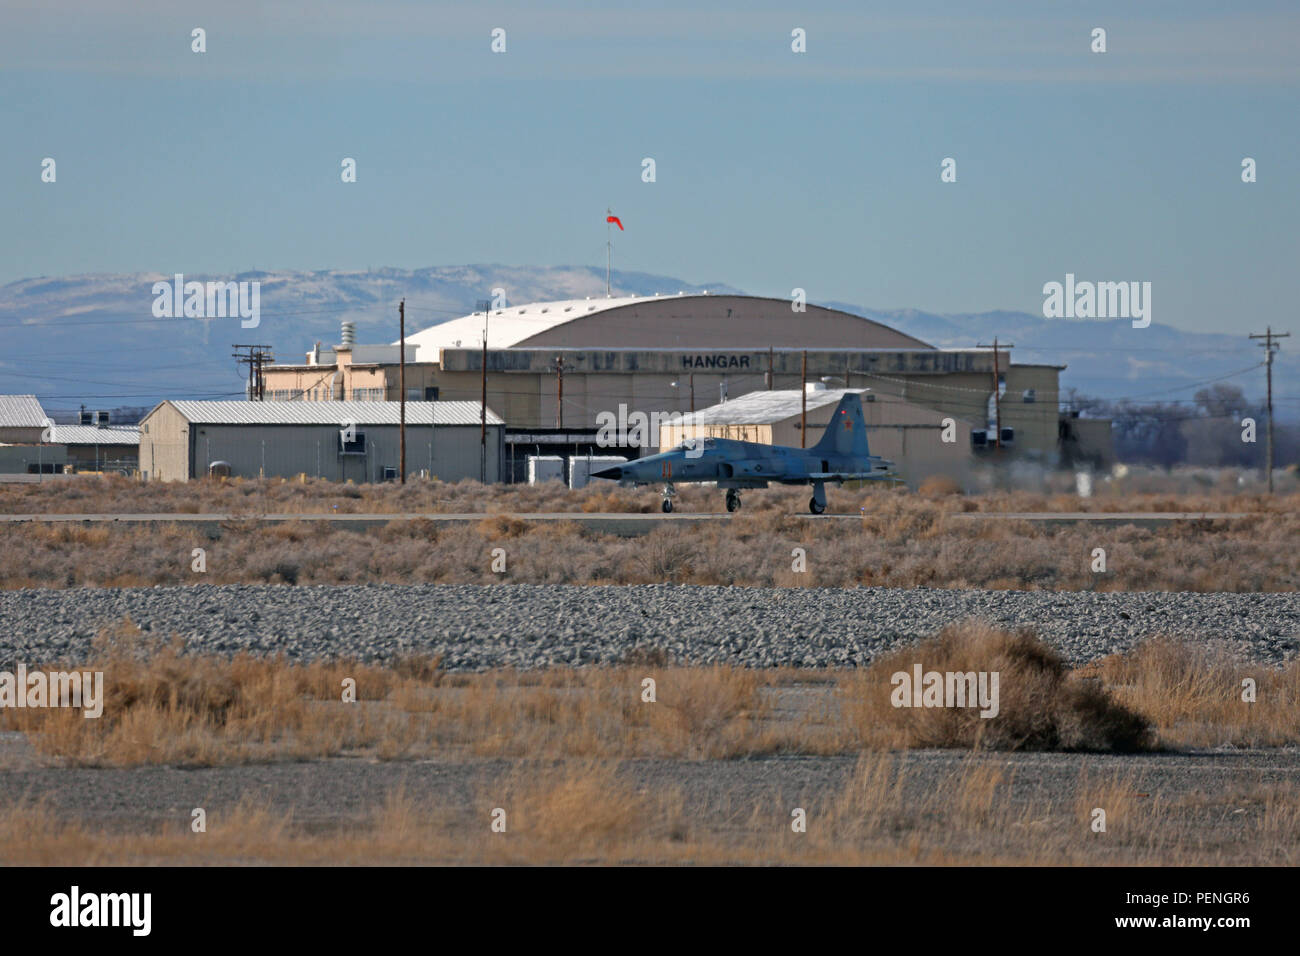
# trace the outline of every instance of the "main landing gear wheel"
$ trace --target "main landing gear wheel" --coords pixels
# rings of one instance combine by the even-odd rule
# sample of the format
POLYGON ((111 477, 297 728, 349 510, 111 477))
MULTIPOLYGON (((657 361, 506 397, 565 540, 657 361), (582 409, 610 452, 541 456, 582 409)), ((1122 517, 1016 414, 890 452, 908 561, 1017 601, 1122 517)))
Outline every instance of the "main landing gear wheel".
POLYGON ((817 515, 824 513, 826 506, 817 501, 816 497, 810 498, 809 507, 811 513, 817 515))
POLYGON ((726 495, 726 510, 731 513, 739 510, 741 506, 741 501, 739 493, 733 489, 729 489, 726 495))
POLYGON ((671 499, 665 498, 662 502, 661 508, 664 513, 671 513, 673 510, 673 503, 671 499))

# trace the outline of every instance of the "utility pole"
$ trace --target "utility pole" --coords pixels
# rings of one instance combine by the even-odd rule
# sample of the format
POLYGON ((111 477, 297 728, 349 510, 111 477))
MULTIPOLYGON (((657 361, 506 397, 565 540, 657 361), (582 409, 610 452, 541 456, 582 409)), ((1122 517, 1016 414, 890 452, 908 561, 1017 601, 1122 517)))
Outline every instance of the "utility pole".
POLYGON ((407 470, 406 463, 406 413, 405 339, 404 324, 404 297, 399 304, 399 335, 400 339, 399 374, 399 475, 401 484, 405 484, 407 470))
POLYGON ((477 302, 484 314, 484 326, 481 362, 480 457, 480 483, 486 483, 486 415, 487 383, 486 379, 487 363, 488 330, 489 312, 492 304, 491 299, 484 299, 477 302))
POLYGON ((556 426, 557 430, 563 429, 563 382, 564 364, 562 356, 556 356, 555 363, 555 367, 557 374, 557 395, 556 426))
POLYGON ((801 371, 801 424, 800 428, 801 436, 801 448, 806 448, 806 434, 807 420, 806 416, 807 406, 807 350, 803 350, 802 354, 801 371))
MULTIPOLYGON (((1003 446, 1001 436, 1000 401, 1000 372, 998 351, 1000 347, 996 335, 991 346, 980 344, 978 348, 993 348, 993 391, 995 407, 995 434, 996 446, 1000 452, 1003 446)), ((1000 346, 1009 349, 1014 348, 1013 343, 1000 346)))
POLYGON ((263 401, 265 397, 265 384, 263 372, 264 364, 274 359, 271 346, 259 344, 235 344, 231 347, 237 350, 233 353, 238 365, 247 365, 249 370, 248 398, 252 401, 263 401), (241 350, 247 350, 246 354, 241 350))
POLYGON ((1271 387, 1273 356, 1280 346, 1274 340, 1290 336, 1290 333, 1272 333, 1270 325, 1264 334, 1250 334, 1249 339, 1264 340, 1258 344, 1266 350, 1267 410, 1268 417, 1266 447, 1266 461, 1267 489, 1270 495, 1273 491, 1273 477, 1274 455, 1272 386, 1271 387))

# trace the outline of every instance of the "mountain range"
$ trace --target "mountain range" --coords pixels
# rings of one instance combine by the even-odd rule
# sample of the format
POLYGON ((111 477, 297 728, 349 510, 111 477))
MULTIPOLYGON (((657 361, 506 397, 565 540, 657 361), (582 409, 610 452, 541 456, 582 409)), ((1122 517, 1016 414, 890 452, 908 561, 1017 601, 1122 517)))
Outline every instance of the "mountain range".
MULTIPOLYGON (((260 282, 260 325, 243 329, 238 319, 155 318, 153 284, 174 279, 166 274, 96 274, 19 280, 0 287, 0 393, 37 393, 48 412, 66 411, 78 407, 149 406, 164 398, 239 398, 246 379, 233 358, 234 344, 267 344, 280 360, 300 361, 315 341, 336 344, 342 320, 356 323, 358 343, 391 342, 398 336, 397 302, 406 297, 408 333, 472 312, 476 302, 500 286, 511 303, 604 296, 606 274, 599 267, 465 265, 407 269, 248 272, 235 279, 260 282)), ((1189 332, 1158 323, 1136 330, 1128 320, 1061 320, 1011 310, 941 315, 912 309, 884 310, 841 301, 818 300, 810 292, 810 301, 874 319, 942 348, 967 348, 992 342, 1010 343, 1015 362, 1063 365, 1062 389, 1109 399, 1129 397, 1144 401, 1188 400, 1197 388, 1216 379, 1238 385, 1253 399, 1264 395, 1263 351, 1247 338, 1254 326, 1217 333, 1189 332)), ((671 277, 616 270, 611 278, 614 295, 690 292, 744 293, 722 282, 695 285, 671 277)), ((1277 355, 1274 386, 1279 419, 1300 415, 1300 340, 1277 355)), ((186 275, 185 280, 230 279, 226 276, 186 275)))

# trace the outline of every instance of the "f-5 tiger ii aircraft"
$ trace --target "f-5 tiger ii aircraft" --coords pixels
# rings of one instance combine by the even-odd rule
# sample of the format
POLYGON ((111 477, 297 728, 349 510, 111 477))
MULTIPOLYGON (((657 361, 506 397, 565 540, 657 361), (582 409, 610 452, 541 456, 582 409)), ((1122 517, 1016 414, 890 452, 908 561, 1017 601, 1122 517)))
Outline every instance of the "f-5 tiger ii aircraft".
POLYGON ((594 472, 591 477, 617 480, 624 485, 663 483, 662 511, 672 512, 675 482, 714 482, 726 491, 726 509, 733 513, 740 508, 740 489, 768 487, 771 482, 793 485, 812 484, 813 494, 808 506, 812 514, 822 514, 826 508, 825 483, 852 480, 878 480, 892 478, 892 463, 869 452, 863 408, 859 394, 849 392, 842 397, 822 438, 809 449, 717 438, 693 438, 668 451, 594 472))

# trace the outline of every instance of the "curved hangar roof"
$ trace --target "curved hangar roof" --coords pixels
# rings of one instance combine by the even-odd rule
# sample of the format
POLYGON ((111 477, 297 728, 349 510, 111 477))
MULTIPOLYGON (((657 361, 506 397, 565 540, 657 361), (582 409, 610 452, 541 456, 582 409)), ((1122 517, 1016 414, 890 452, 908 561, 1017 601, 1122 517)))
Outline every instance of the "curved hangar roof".
MULTIPOLYGON (((807 304, 805 312, 792 312, 790 300, 733 295, 687 295, 584 299, 526 304, 491 311, 487 319, 489 348, 574 348, 641 349, 704 348, 929 349, 930 345, 878 322, 837 310, 807 304)), ((407 337, 407 344, 430 350, 481 347, 485 314, 480 312, 431 327, 407 337)))

